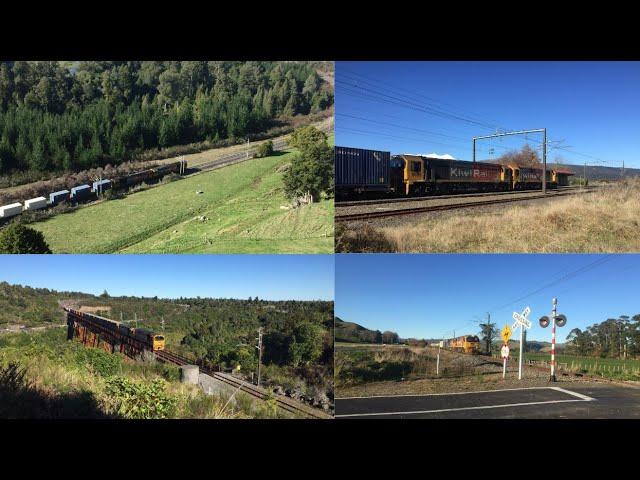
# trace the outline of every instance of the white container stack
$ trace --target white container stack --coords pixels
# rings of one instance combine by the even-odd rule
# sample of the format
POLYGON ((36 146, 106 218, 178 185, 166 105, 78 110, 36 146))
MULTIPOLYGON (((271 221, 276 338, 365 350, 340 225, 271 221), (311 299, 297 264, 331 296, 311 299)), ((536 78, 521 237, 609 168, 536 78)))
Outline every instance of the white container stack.
POLYGON ((19 203, 14 203, 0 207, 0 218, 8 218, 20 214, 22 211, 22 205, 19 203))
POLYGON ((25 201, 24 211, 25 210, 35 210, 45 208, 47 205, 47 199, 44 197, 38 197, 25 201))

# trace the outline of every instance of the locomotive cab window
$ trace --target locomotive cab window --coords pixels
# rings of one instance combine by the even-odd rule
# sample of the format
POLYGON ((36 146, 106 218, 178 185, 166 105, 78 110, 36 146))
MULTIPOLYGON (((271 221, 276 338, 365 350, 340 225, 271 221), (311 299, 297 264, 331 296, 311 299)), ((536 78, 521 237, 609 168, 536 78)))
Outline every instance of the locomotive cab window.
POLYGON ((420 173, 421 171, 421 163, 416 161, 412 161, 411 164, 411 171, 415 173, 420 173))

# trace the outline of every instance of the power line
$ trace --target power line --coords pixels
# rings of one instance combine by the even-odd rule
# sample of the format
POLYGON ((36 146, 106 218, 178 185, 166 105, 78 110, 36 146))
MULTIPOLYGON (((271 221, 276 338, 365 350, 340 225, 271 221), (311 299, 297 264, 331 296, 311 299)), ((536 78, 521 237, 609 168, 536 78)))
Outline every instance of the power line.
MULTIPOLYGON (((368 122, 373 123, 384 125, 391 126, 405 130, 411 130, 428 135, 442 136, 443 137, 460 140, 466 143, 468 140, 464 138, 440 133, 427 130, 419 129, 396 124, 388 122, 384 122, 378 121, 343 113, 336 112, 336 116, 342 116, 368 122)), ((508 147, 500 146, 495 146, 499 148, 508 149, 508 147)))
MULTIPOLYGON (((440 107, 433 107, 432 104, 423 105, 417 104, 412 101, 388 95, 382 92, 376 91, 338 79, 337 82, 358 88, 368 92, 374 95, 366 95, 359 92, 355 92, 361 95, 379 101, 384 101, 405 108, 409 108, 431 114, 451 119, 455 119, 480 126, 492 130, 509 130, 503 127, 483 121, 479 121, 467 115, 450 113, 440 107), (382 96, 397 100, 396 102, 379 97, 382 96)), ((564 147, 557 146, 552 149, 559 150, 593 159, 606 164, 612 162, 602 160, 601 158, 564 147)), ((401 87, 395 86, 391 88, 386 89, 400 97, 411 98, 406 95, 397 92, 397 90, 409 91, 401 87)), ((361 78, 375 81, 384 85, 389 85, 384 82, 359 74, 351 73, 361 78)), ((373 86, 378 89, 383 88, 374 85, 369 81, 359 79, 355 80, 351 79, 351 81, 358 81, 373 86)), ((543 142, 535 139, 531 140, 540 144, 543 142)), ((443 103, 444 102, 431 99, 436 102, 443 103)), ((426 98, 430 98, 423 95, 417 95, 426 98)), ((354 90, 346 90, 350 93, 354 90)), ((351 96, 354 96, 352 92, 351 96)))
MULTIPOLYGON (((463 116, 469 119, 484 122, 487 128, 493 130, 502 128, 494 121, 490 119, 489 123, 476 114, 470 115, 453 105, 438 99, 433 98, 417 92, 406 89, 396 85, 392 85, 370 77, 367 77, 361 74, 344 69, 340 69, 348 71, 347 76, 356 77, 361 77, 354 80, 373 86, 375 88, 384 88, 373 84, 371 81, 387 86, 390 91, 396 90, 395 93, 410 99, 420 98, 428 100, 427 104, 432 105, 443 111, 451 114, 463 116), (437 104, 453 107, 453 109, 447 109, 437 104), (399 91, 403 91, 408 93, 410 95, 397 93, 399 91)), ((344 71, 340 74, 344 77, 344 71)))
POLYGON ((493 312, 498 311, 530 297, 544 290, 590 270, 598 267, 607 262, 612 260, 618 256, 618 254, 609 254, 594 261, 588 264, 568 273, 559 278, 540 287, 531 292, 497 307, 493 307, 488 311, 493 312))
MULTIPOLYGON (((382 136, 404 140, 416 141, 421 142, 425 142, 425 139, 419 139, 385 133, 380 132, 376 132, 368 130, 361 130, 355 129, 348 127, 342 127, 341 130, 349 131, 353 133, 364 135, 377 137, 382 136)), ((455 145, 434 141, 429 141, 430 144, 435 144, 447 147, 456 148, 461 148, 455 145)))

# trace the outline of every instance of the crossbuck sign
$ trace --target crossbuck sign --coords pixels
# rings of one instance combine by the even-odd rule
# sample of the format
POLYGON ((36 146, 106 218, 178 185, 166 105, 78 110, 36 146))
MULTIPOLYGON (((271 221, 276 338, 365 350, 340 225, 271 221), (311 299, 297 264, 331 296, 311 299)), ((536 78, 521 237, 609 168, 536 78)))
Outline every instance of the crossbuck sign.
POLYGON ((522 314, 516 313, 518 312, 513 312, 513 317, 515 321, 512 327, 512 331, 519 327, 523 327, 528 329, 532 326, 531 322, 527 317, 531 311, 528 306, 523 310, 522 314))
POLYGON ((531 313, 531 309, 527 306, 523 311, 522 314, 516 313, 518 312, 513 312, 513 317, 515 321, 512 328, 514 330, 520 326, 520 343, 519 364, 519 368, 518 379, 520 380, 522 377, 523 351, 523 344, 524 330, 532 327, 531 321, 526 317, 531 313))

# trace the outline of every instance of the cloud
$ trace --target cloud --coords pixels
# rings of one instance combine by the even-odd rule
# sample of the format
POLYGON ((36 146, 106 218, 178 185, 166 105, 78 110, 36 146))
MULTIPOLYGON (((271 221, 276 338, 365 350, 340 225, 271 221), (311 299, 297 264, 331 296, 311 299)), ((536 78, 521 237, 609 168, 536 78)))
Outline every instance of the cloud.
POLYGON ((434 158, 445 159, 452 160, 456 160, 454 159, 456 158, 449 154, 442 154, 442 155, 435 153, 431 153, 427 154, 416 154, 414 155, 434 158))

